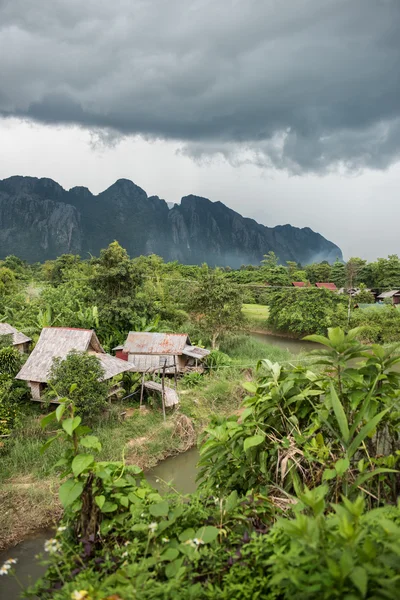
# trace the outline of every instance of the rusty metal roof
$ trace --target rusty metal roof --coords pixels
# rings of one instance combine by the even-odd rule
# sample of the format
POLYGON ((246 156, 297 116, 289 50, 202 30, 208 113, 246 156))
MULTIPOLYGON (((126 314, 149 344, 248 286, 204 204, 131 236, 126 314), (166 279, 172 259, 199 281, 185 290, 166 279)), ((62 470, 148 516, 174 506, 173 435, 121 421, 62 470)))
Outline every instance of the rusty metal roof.
POLYGON ((337 289, 336 285, 334 283, 330 282, 319 282, 314 285, 318 288, 324 288, 332 291, 336 291, 337 289))
POLYGON ((186 345, 190 345, 190 341, 187 334, 148 332, 129 332, 127 339, 124 344, 123 351, 130 354, 145 354, 168 355, 181 355, 186 345))
POLYGON ((192 346, 185 346, 183 353, 185 355, 201 360, 203 359, 210 354, 210 350, 203 348, 192 346))
POLYGON ((382 293, 376 298, 380 299, 391 298, 395 296, 400 294, 400 290, 391 290, 382 293))
MULTIPOLYGON (((164 399, 166 407, 171 407, 179 403, 179 397, 176 391, 172 388, 165 386, 164 389, 164 399)), ((158 392, 162 395, 162 384, 150 381, 144 383, 144 387, 149 390, 153 390, 158 392)))

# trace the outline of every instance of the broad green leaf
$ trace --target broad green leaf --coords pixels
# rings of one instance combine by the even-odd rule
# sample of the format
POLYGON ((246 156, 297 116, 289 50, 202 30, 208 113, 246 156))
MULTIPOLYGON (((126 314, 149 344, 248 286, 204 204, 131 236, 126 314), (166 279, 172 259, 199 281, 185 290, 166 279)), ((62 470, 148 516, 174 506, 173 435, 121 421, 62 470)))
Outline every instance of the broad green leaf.
POLYGON ((337 474, 335 469, 325 469, 323 473, 322 480, 325 481, 330 480, 335 478, 337 474))
POLYGON ((87 454, 80 454, 75 456, 72 462, 72 470, 76 478, 77 477, 90 466, 94 463, 94 459, 93 455, 87 454))
POLYGON ((66 508, 72 504, 81 494, 84 487, 82 482, 78 482, 73 479, 69 479, 64 483, 61 486, 59 490, 59 495, 62 506, 66 508))
POLYGON ((179 558, 170 563, 166 566, 165 572, 168 579, 172 579, 172 578, 176 577, 181 568, 185 569, 182 567, 184 558, 179 558))
POLYGON ((164 517, 168 515, 169 510, 169 506, 168 502, 165 500, 163 501, 149 506, 149 510, 150 514, 156 517, 164 517))
POLYGON ((81 438, 79 443, 83 446, 87 448, 92 448, 96 450, 101 451, 101 444, 96 436, 90 435, 88 435, 82 438, 81 438))
POLYGON ((330 396, 332 404, 333 409, 339 426, 342 437, 344 442, 347 443, 349 439, 349 429, 347 419, 343 407, 334 387, 332 383, 330 385, 330 396))
POLYGON ((234 490, 228 497, 226 500, 225 507, 226 512, 230 512, 232 510, 237 507, 238 501, 238 494, 236 490, 234 490))
POLYGON ((328 338, 333 346, 335 347, 340 345, 341 344, 345 341, 345 334, 343 330, 339 327, 335 327, 333 328, 328 328, 328 338))
POLYGON ((61 419, 64 413, 66 408, 66 404, 65 403, 61 403, 57 408, 55 412, 57 421, 60 422, 61 419))
POLYGON ((334 466, 336 471, 339 476, 343 476, 344 474, 348 469, 350 465, 350 461, 346 458, 342 458, 337 461, 334 466))
POLYGON ((321 335, 313 334, 314 335, 310 335, 303 337, 305 338, 301 338, 306 341, 310 341, 318 343, 329 347, 331 346, 330 341, 327 337, 321 335))
POLYGON ((50 423, 55 420, 56 420, 56 411, 54 411, 44 416, 41 420, 41 426, 43 429, 50 423))
POLYGON ((114 512, 118 509, 118 505, 115 503, 111 503, 113 502, 106 501, 103 505, 101 509, 102 513, 109 513, 114 512))
POLYGON ((78 427, 81 422, 81 417, 77 416, 77 417, 67 419, 62 422, 62 426, 68 435, 72 436, 74 430, 78 427))
POLYGON ((189 528, 185 530, 179 535, 179 541, 184 542, 195 537, 195 534, 194 529, 190 528, 189 528))
POLYGON ((250 393, 255 394, 257 391, 257 385, 251 382, 244 382, 242 385, 244 389, 250 393))
POLYGON ((245 439, 243 447, 245 452, 250 448, 257 446, 263 443, 265 439, 265 437, 261 435, 254 435, 256 436, 252 436, 245 439))
POLYGON ((176 559, 179 555, 179 551, 175 548, 168 548, 161 554, 160 559, 162 561, 166 561, 170 562, 176 559))
POLYGON ((389 409, 385 409, 374 417, 364 425, 354 440, 352 441, 347 450, 347 454, 350 459, 353 456, 365 438, 373 431, 389 409))
POLYGON ((105 502, 105 496, 103 495, 98 495, 100 496, 95 496, 95 501, 97 505, 101 510, 105 502))
POLYGON ((366 570, 360 566, 355 566, 350 574, 350 578, 354 584, 360 592, 363 598, 365 598, 367 593, 368 581, 368 576, 366 570))
POLYGON ((216 527, 212 526, 205 526, 199 529, 198 529, 194 537, 204 542, 204 544, 210 543, 216 539, 219 533, 219 531, 216 527))
POLYGON ((73 383, 73 385, 72 383, 69 390, 69 394, 72 394, 78 386, 77 383, 73 383))

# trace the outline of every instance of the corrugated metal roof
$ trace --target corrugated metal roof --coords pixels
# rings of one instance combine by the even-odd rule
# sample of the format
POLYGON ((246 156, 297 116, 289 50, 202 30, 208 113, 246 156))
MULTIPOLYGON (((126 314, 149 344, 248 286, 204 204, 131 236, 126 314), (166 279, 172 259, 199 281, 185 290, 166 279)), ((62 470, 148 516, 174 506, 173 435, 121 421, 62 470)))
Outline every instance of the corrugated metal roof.
POLYGON ((31 341, 31 338, 28 337, 9 324, 7 323, 0 323, 0 336, 5 335, 13 335, 13 345, 17 345, 27 343, 31 341))
POLYGON ((319 282, 314 285, 318 288, 324 288, 332 291, 336 291, 337 289, 336 285, 334 283, 328 282, 319 282))
POLYGON ((18 379, 46 383, 48 380, 48 375, 55 357, 65 359, 69 352, 73 350, 78 351, 87 351, 90 349, 94 352, 105 354, 94 331, 90 330, 67 328, 57 328, 44 328, 34 349, 16 377, 18 379))
POLYGON ((124 344, 123 351, 132 354, 180 355, 181 355, 186 345, 190 345, 190 341, 187 334, 168 333, 148 332, 129 332, 127 339, 124 344))
MULTIPOLYGON (((166 407, 171 407, 179 403, 179 397, 176 391, 170 387, 164 386, 164 399, 166 407)), ((162 394, 162 384, 150 381, 144 383, 144 387, 147 389, 156 391, 162 394)))
POLYGON ((400 290, 391 290, 389 291, 384 292, 376 297, 379 299, 391 298, 394 296, 400 294, 400 290))
POLYGON ((308 284, 304 282, 292 282, 292 285, 295 287, 306 287, 308 284))
POLYGON ((185 346, 184 351, 183 349, 183 354, 194 358, 202 360, 203 359, 210 354, 210 350, 203 348, 192 346, 185 346))

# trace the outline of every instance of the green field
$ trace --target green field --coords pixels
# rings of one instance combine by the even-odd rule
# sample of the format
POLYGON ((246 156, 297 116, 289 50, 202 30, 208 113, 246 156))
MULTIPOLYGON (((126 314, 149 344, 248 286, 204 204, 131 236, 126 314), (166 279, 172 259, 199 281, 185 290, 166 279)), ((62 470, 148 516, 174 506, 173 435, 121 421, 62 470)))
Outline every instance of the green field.
POLYGON ((269 313, 269 309, 267 305, 249 304, 243 304, 242 311, 244 315, 248 320, 258 324, 266 323, 264 322, 268 319, 269 313))

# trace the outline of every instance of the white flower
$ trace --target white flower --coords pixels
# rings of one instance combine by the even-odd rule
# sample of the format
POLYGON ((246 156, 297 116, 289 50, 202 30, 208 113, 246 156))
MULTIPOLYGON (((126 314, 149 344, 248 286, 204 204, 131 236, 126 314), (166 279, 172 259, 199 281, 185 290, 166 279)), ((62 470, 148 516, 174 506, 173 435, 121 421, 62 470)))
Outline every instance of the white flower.
POLYGON ((130 541, 126 541, 124 544, 124 546, 127 546, 131 544, 131 542, 130 541))
POLYGON ((165 537, 163 537, 161 541, 164 543, 168 543, 170 541, 169 538, 165 537))
POLYGON ((193 548, 197 548, 197 545, 193 539, 190 539, 186 541, 185 544, 191 546, 193 548))
POLYGON ((51 554, 58 552, 61 548, 61 546, 59 542, 55 538, 51 538, 45 542, 44 547, 45 552, 47 552, 51 554))
POLYGON ((141 517, 144 517, 146 515, 143 513, 142 512, 141 517))
POLYGON ((3 565, 0 569, 0 575, 7 575, 9 570, 10 570, 11 566, 12 565, 4 564, 3 565))
POLYGON ((62 532, 63 532, 68 528, 65 526, 61 526, 57 528, 57 532, 61 533, 62 532))
POLYGON ((219 484, 216 484, 216 488, 218 489, 219 488, 219 484))
POLYGON ((195 538, 194 537, 193 542, 198 546, 205 543, 204 542, 202 539, 195 538))
POLYGON ((7 560, 6 560, 0 569, 0 575, 7 575, 10 570, 12 567, 12 565, 17 563, 17 559, 11 558, 7 560))
POLYGON ((159 479, 156 479, 156 483, 159 483, 159 479))
POLYGON ((123 559, 124 558, 128 556, 128 552, 126 550, 122 555, 123 559))
POLYGON ((154 534, 158 527, 158 523, 154 522, 153 522, 151 523, 150 523, 148 527, 151 532, 152 533, 154 534))
POLYGON ((88 596, 88 592, 85 590, 79 590, 81 591, 75 590, 71 595, 71 599, 74 600, 83 600, 88 596))

